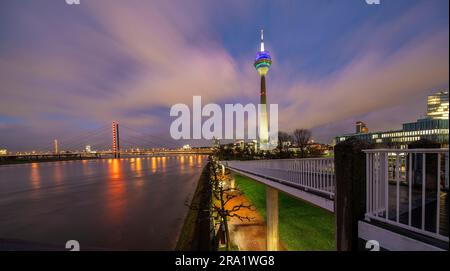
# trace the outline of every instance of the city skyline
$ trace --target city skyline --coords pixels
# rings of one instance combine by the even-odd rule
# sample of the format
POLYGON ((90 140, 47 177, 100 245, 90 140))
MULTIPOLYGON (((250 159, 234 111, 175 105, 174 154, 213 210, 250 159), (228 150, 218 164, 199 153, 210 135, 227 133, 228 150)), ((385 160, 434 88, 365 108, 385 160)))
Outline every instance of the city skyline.
POLYGON ((201 2, 191 5, 180 2, 155 2, 151 4, 131 1, 125 5, 111 1, 83 2, 79 5, 67 5, 62 1, 44 1, 37 3, 2 2, 0 12, 0 79, 1 83, 0 118, 1 148, 16 149, 41 145, 46 142, 51 147, 54 138, 67 136, 78 131, 93 129, 116 120, 136 129, 161 135, 168 135, 169 107, 178 102, 190 103, 193 95, 201 95, 204 101, 221 104, 233 102, 258 102, 259 83, 251 62, 258 44, 255 34, 262 27, 270 38, 267 48, 278 61, 271 68, 268 97, 269 101, 280 105, 280 130, 291 130, 298 127, 311 129, 316 140, 329 143, 337 135, 353 131, 355 121, 362 120, 373 130, 389 130, 426 114, 425 97, 440 90, 448 90, 448 1, 408 1, 384 2, 380 5, 368 5, 363 1, 356 0, 344 3, 298 2, 284 2, 280 5, 250 1, 239 5, 235 2, 216 4, 201 2), (314 16, 316 10, 322 10, 321 16, 314 16))
POLYGON ((339 143, 344 141, 351 137, 355 137, 361 140, 380 146, 395 146, 398 148, 407 148, 408 145, 423 139, 432 141, 441 145, 441 147, 448 147, 449 123, 448 117, 449 97, 449 91, 444 91, 433 94, 427 97, 427 116, 419 117, 416 122, 402 123, 402 129, 398 129, 385 131, 379 131, 369 130, 365 123, 358 121, 356 124, 356 129, 355 133, 341 135, 337 135, 335 141, 339 143))

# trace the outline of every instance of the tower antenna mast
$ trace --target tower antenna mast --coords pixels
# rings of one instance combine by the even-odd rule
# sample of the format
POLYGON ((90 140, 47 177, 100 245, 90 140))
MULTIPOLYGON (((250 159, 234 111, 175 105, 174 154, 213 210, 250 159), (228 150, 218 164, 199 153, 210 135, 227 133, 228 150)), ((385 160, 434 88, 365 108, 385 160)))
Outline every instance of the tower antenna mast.
POLYGON ((265 30, 261 29, 261 42, 260 51, 262 52, 266 51, 264 49, 264 35, 263 31, 265 30))

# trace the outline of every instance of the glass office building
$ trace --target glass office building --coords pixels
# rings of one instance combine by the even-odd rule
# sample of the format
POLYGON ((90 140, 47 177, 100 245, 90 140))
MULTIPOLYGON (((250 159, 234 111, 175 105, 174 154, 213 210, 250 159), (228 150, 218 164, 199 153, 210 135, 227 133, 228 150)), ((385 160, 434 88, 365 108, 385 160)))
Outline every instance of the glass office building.
POLYGON ((427 117, 411 123, 404 123, 401 130, 386 131, 378 132, 363 132, 343 135, 336 137, 336 143, 342 142, 351 137, 355 137, 361 140, 387 147, 395 147, 406 148, 408 144, 421 139, 427 139, 441 144, 442 147, 448 147, 449 137, 449 102, 448 91, 442 91, 428 97, 427 102, 427 117))
POLYGON ((447 120, 448 122, 449 116, 449 97, 448 92, 443 91, 438 93, 437 94, 428 96, 427 105, 428 103, 427 113, 427 117, 433 119, 440 119, 447 120))

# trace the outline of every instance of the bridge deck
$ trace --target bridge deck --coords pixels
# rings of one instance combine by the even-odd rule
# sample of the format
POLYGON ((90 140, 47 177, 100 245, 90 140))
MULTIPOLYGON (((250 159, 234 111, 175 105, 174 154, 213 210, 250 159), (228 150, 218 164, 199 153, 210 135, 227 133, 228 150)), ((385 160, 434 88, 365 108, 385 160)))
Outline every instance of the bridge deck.
POLYGON ((327 210, 334 213, 334 200, 324 196, 316 194, 311 191, 307 191, 303 190, 298 187, 295 187, 286 182, 276 179, 258 175, 253 173, 227 166, 227 168, 234 172, 239 174, 250 178, 256 181, 264 184, 278 190, 296 198, 303 200, 319 207, 327 210))

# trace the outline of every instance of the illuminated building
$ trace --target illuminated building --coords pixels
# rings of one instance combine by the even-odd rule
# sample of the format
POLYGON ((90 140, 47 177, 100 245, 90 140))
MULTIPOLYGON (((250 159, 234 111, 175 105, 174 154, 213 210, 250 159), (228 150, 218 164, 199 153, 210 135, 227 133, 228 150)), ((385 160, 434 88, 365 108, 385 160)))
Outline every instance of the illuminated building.
POLYGON ((92 152, 91 147, 90 145, 86 145, 85 148, 85 152, 90 153, 92 152))
POLYGON ((265 50, 264 45, 263 34, 263 30, 261 30, 261 36, 260 51, 257 52, 255 60, 254 65, 261 79, 260 98, 260 115, 259 130, 260 150, 269 150, 268 127, 267 109, 266 92, 266 82, 265 78, 270 68, 272 61, 271 57, 268 51, 265 50))
POLYGON ((183 149, 186 150, 190 150, 191 148, 189 144, 185 144, 187 145, 183 145, 183 149))
POLYGON ((58 142, 58 140, 56 139, 54 139, 54 153, 57 154, 59 153, 58 142))
POLYGON ((251 142, 247 143, 247 145, 249 148, 250 149, 255 152, 257 152, 258 148, 258 144, 257 140, 252 140, 251 142))
POLYGON ((448 91, 442 91, 432 95, 428 96, 427 103, 428 106, 427 111, 427 117, 433 119, 444 119, 448 120, 449 118, 449 95, 448 91))
POLYGON ((242 150, 244 149, 245 141, 243 140, 237 140, 233 143, 233 147, 236 148, 238 148, 242 150))
POLYGON ((218 149, 220 146, 220 140, 217 138, 213 137, 213 148, 214 148, 218 149))
POLYGON ((8 153, 6 149, 0 149, 0 155, 7 155, 8 153))
POLYGON ((368 133, 368 129, 365 123, 361 121, 357 121, 356 124, 356 133, 368 133))
POLYGON ((423 139, 430 140, 439 143, 443 147, 448 147, 449 137, 449 121, 448 116, 449 112, 448 91, 436 93, 438 94, 428 96, 427 107, 427 117, 411 123, 404 123, 401 130, 386 131, 366 133, 362 131, 358 133, 358 122, 356 125, 356 133, 342 135, 335 138, 336 143, 339 143, 351 137, 355 137, 366 142, 373 143, 381 146, 406 148, 408 144, 423 139))

